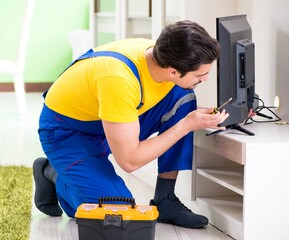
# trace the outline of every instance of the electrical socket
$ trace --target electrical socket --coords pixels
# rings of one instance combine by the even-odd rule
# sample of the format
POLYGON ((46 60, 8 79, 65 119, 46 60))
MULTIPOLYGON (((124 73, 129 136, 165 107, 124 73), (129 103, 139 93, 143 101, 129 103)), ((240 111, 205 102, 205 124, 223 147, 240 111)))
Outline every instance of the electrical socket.
POLYGON ((278 111, 280 107, 280 97, 279 96, 275 96, 274 101, 274 106, 278 111))

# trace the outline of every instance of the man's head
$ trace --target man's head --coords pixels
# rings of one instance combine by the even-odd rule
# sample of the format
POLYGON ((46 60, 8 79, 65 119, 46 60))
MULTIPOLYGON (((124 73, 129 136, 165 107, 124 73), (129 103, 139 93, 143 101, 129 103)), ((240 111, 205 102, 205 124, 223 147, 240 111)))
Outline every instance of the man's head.
POLYGON ((183 76, 188 72, 195 71, 199 69, 201 65, 206 64, 210 64, 219 57, 220 51, 220 47, 218 41, 214 39, 207 33, 205 29, 196 23, 192 22, 188 20, 180 21, 173 24, 166 26, 162 31, 156 42, 156 44, 153 49, 153 54, 156 61, 160 67, 165 68, 171 67, 174 68, 183 76))

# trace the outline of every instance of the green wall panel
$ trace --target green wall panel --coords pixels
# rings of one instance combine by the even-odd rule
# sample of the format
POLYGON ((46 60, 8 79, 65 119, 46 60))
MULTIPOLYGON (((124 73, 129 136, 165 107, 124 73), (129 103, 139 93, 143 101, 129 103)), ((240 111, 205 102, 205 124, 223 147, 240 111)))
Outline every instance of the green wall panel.
MULTIPOLYGON (((71 62, 72 56, 72 50, 67 37, 68 32, 74 29, 88 29, 89 25, 89 0, 36 0, 36 3, 33 17, 31 31, 28 46, 26 67, 24 77, 26 82, 53 82, 66 66, 71 62)), ((0 58, 14 59, 16 55, 16 48, 18 44, 19 35, 19 31, 23 15, 25 0, 0 0, 0 58)), ((101 6, 101 10, 114 10, 114 0, 102 1, 101 6)), ((103 43, 114 40, 114 36, 106 34, 98 34, 99 41, 103 43)), ((12 82, 12 77, 0 74, 0 82, 12 82)))
MULTIPOLYGON (((36 2, 28 45, 27 59, 24 77, 26 82, 53 82, 61 71, 68 65, 71 60, 72 52, 67 36, 68 32, 73 29, 79 28, 88 29, 88 20, 89 4, 88 0, 76 0, 72 1, 64 0, 36 0, 36 2)), ((1 35, 0 42, 0 58, 6 58, 13 59, 16 55, 16 47, 18 43, 20 26, 22 19, 25 1, 23 0, 0 0, 0 31, 1 35)), ((0 75, 0 82, 11 82, 11 76, 0 75)))

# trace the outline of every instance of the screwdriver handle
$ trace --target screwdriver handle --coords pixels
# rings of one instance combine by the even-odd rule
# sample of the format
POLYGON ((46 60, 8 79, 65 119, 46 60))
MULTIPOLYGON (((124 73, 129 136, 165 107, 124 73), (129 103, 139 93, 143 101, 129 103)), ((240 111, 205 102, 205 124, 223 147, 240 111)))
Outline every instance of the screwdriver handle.
POLYGON ((216 114, 220 111, 219 110, 218 108, 214 108, 212 112, 209 114, 216 114))

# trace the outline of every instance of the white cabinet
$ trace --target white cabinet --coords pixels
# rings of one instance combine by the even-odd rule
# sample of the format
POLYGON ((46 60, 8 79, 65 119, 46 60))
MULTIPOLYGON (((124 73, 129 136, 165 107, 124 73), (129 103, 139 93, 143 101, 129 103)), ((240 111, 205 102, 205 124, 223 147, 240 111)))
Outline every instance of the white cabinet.
POLYGON ((289 221, 289 190, 288 186, 289 180, 289 156, 288 152, 289 146, 289 125, 277 125, 273 123, 264 124, 256 124, 245 126, 248 129, 254 132, 257 136, 248 136, 238 132, 234 131, 218 135, 206 136, 206 130, 196 132, 194 158, 192 200, 196 202, 198 211, 208 217, 211 223, 231 236, 237 239, 253 240, 258 239, 266 240, 277 239, 289 239, 289 230, 287 225, 289 221))
POLYGON ((100 5, 102 1, 98 0, 90 0, 90 19, 89 21, 92 41, 96 47, 98 45, 97 36, 100 32, 104 33, 108 33, 115 34, 115 40, 122 39, 130 37, 138 37, 151 38, 151 7, 151 0, 132 1, 126 0, 114 0, 114 11, 107 12, 101 11, 100 5))
POLYGON ((115 7, 113 11, 107 12, 101 11, 100 5, 102 0, 90 0, 90 10, 89 29, 93 44, 97 47, 97 36, 99 32, 115 34, 115 39, 122 39, 130 37, 140 37, 156 39, 165 25, 175 22, 181 19, 191 19, 187 14, 192 12, 186 9, 190 9, 192 4, 190 0, 138 0, 140 1, 132 0, 115 0, 114 3, 115 7))

